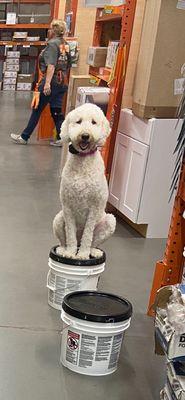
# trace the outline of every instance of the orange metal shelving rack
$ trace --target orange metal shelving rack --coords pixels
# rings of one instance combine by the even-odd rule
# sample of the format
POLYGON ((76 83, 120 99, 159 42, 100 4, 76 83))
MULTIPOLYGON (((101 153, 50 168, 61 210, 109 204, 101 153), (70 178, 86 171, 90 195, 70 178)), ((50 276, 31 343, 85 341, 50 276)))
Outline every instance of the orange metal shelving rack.
MULTIPOLYGON (((108 15, 100 16, 100 9, 97 10, 93 42, 93 46, 100 46, 101 44, 100 40, 104 23, 107 21, 121 22, 121 28, 120 41, 114 73, 114 76, 112 80, 109 84, 110 90, 110 98, 108 106, 107 117, 111 124, 111 134, 102 152, 105 164, 107 178, 109 178, 111 170, 114 148, 117 131, 122 98, 126 76, 126 72, 132 35, 133 25, 134 19, 137 0, 127 0, 126 4, 115 8, 115 13, 108 15)), ((100 78, 100 76, 96 68, 90 67, 90 74, 94 75, 100 78)), ((101 79, 106 82, 108 77, 107 76, 101 79)))
POLYGON ((150 297, 148 309, 148 315, 153 316, 154 314, 152 308, 153 303, 154 305, 157 290, 164 286, 168 285, 172 285, 180 282, 181 280, 184 261, 183 250, 185 246, 185 220, 183 217, 183 213, 185 209, 185 157, 182 163, 181 173, 177 192, 174 203, 173 210, 167 243, 165 252, 163 260, 156 263, 156 265, 150 297))

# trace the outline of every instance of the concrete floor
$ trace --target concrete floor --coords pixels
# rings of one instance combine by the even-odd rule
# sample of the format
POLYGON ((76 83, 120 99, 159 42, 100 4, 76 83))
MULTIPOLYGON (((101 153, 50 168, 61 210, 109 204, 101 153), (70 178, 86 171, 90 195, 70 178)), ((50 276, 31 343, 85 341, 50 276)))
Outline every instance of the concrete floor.
POLYGON ((52 233, 52 220, 59 208, 59 179, 60 149, 51 147, 45 144, 38 145, 34 137, 29 146, 18 146, 10 142, 9 134, 12 130, 18 132, 25 126, 29 113, 29 94, 20 94, 0 93, 0 144, 1 148, 0 157, 0 231, 1 255, 0 318, 0 399, 5 400, 85 400, 88 394, 88 400, 121 400, 125 399, 140 400, 159 400, 159 392, 164 383, 164 357, 154 356, 153 321, 146 316, 146 311, 155 263, 163 255, 165 240, 143 239, 127 225, 118 223, 116 234, 104 245, 107 255, 107 268, 101 279, 100 288, 127 297, 134 305, 134 315, 131 328, 127 332, 121 354, 119 369, 115 374, 102 378, 81 376, 65 369, 59 364, 60 348, 60 313, 50 308, 47 304, 46 275, 48 270, 47 263, 48 253, 55 240, 52 233))

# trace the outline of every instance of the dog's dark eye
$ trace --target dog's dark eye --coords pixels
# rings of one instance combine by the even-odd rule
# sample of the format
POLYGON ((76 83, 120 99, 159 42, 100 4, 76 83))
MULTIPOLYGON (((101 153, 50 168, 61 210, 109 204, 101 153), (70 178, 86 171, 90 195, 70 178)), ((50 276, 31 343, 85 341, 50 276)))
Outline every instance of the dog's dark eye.
POLYGON ((81 124, 82 123, 82 119, 78 119, 80 120, 76 121, 77 124, 81 124))
POLYGON ((93 125, 97 124, 95 120, 93 118, 92 123, 93 125))

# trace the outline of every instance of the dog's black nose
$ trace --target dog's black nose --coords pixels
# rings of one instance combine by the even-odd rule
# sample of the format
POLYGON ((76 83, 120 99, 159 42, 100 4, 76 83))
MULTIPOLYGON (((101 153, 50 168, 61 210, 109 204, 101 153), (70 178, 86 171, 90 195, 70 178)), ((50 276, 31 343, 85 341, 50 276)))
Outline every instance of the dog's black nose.
POLYGON ((84 135, 83 133, 81 137, 83 141, 88 141, 89 139, 89 134, 84 133, 84 135))

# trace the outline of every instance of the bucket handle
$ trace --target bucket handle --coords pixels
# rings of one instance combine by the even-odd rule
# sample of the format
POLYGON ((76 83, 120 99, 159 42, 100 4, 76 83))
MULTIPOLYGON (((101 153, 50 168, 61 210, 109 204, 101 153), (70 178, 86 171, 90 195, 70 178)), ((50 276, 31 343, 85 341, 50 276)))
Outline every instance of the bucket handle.
POLYGON ((47 283, 46 287, 51 290, 55 292, 56 291, 56 287, 55 286, 51 286, 49 283, 50 277, 50 272, 51 272, 49 269, 47 276, 47 283))
POLYGON ((64 332, 70 327, 75 328, 75 324, 68 318, 67 319, 66 314, 64 318, 64 315, 62 319, 66 326, 62 329, 60 333, 61 333, 62 336, 64 332))

